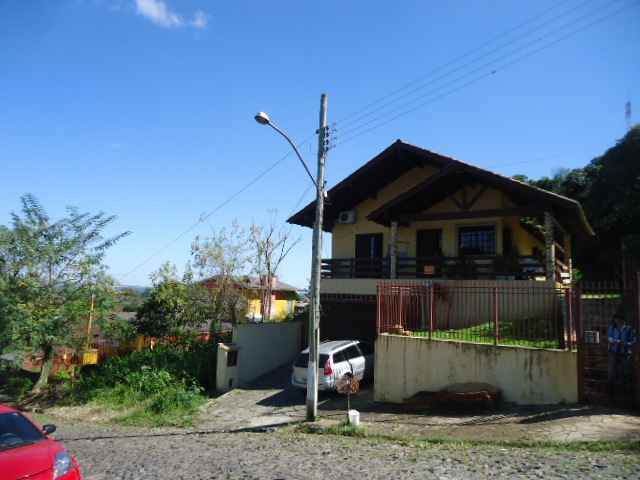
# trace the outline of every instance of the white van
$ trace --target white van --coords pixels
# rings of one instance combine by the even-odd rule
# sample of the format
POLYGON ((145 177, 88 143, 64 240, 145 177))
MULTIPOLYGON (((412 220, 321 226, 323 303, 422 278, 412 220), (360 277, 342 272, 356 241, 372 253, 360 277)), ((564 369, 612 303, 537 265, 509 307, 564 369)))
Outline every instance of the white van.
MULTIPOLYGON (((318 390, 336 390, 336 381, 349 372, 353 374, 355 378, 359 380, 372 378, 373 374, 374 352, 370 344, 356 340, 339 340, 321 342, 319 349, 318 380, 318 390)), ((294 363, 291 382, 294 387, 307 388, 307 374, 309 354, 308 348, 301 352, 294 363)))

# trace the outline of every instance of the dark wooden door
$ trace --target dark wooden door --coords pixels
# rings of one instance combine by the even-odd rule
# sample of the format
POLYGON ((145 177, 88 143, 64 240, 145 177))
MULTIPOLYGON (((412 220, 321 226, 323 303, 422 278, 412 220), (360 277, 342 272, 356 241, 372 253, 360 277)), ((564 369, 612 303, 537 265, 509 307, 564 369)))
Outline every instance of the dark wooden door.
POLYGON ((354 276, 362 278, 380 278, 382 274, 383 240, 383 233, 378 233, 374 234, 356 234, 355 263, 355 269, 354 276))
POLYGON ((425 230, 418 230, 416 236, 416 275, 420 277, 423 276, 434 276, 438 274, 440 269, 439 258, 442 254, 442 229, 427 229, 425 230))

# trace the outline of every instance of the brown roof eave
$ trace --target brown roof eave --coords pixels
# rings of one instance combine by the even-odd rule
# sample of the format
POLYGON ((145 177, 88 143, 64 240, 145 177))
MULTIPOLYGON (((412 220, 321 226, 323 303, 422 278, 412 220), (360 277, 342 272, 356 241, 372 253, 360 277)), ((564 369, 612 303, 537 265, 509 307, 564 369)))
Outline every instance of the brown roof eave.
POLYGON ((397 196, 388 202, 382 205, 367 216, 368 220, 385 225, 388 225, 392 219, 390 213, 393 208, 408 200, 420 192, 444 178, 457 170, 457 166, 455 162, 452 161, 445 165, 440 171, 429 177, 422 182, 397 196))
MULTIPOLYGON (((392 210, 429 186, 455 172, 465 172, 509 193, 534 202, 543 209, 549 208, 578 234, 590 237, 595 235, 579 202, 564 196, 519 181, 413 145, 398 140, 391 145, 328 191, 328 200, 322 230, 332 231, 334 218, 327 215, 328 211, 335 215, 335 208, 331 209, 330 204, 332 195, 339 195, 345 188, 351 188, 356 180, 380 167, 390 154, 402 151, 417 155, 424 161, 442 167, 440 171, 411 189, 399 195, 369 214, 367 218, 372 221, 386 225, 390 224, 392 210)), ((287 219, 288 223, 309 227, 313 227, 315 216, 315 200, 287 219)))
MULTIPOLYGON (((401 141, 397 140, 377 155, 327 191, 327 198, 330 202, 331 197, 342 190, 349 187, 356 180, 365 174, 385 157, 390 154, 396 152, 401 141)), ((316 201, 314 200, 287 219, 287 223, 308 227, 312 228, 315 220, 315 207, 316 201)), ((323 221, 323 230, 328 231, 329 222, 323 221)), ((326 203, 325 205, 325 221, 326 217, 326 203)))
POLYGON ((579 202, 575 200, 483 169, 452 159, 441 171, 433 175, 411 189, 395 197, 369 214, 367 218, 371 221, 388 226, 392 219, 392 212, 394 207, 399 207, 421 193, 453 174, 459 172, 465 172, 487 182, 500 189, 527 197, 540 206, 541 212, 547 209, 553 211, 557 216, 561 216, 564 224, 568 224, 575 234, 588 237, 596 235, 589 223, 579 202), (568 220, 573 216, 577 216, 577 221, 568 220))
MULTIPOLYGON (((406 165, 408 169, 418 165, 430 164, 441 167, 449 162, 450 158, 406 143, 398 139, 385 149, 330 189, 327 193, 327 201, 325 205, 325 213, 323 225, 323 230, 332 231, 334 218, 328 218, 332 215, 335 217, 337 210, 352 208, 352 206, 347 206, 343 208, 339 205, 331 206, 332 199, 339 197, 353 187, 356 182, 360 182, 368 176, 376 174, 380 169, 384 169, 387 162, 393 155, 396 161, 404 154, 408 153, 418 159, 415 163, 407 159, 402 159, 407 161, 406 165)), ((309 227, 313 227, 315 216, 315 200, 287 219, 288 223, 309 227)), ((396 178, 388 178, 389 183, 396 178)))

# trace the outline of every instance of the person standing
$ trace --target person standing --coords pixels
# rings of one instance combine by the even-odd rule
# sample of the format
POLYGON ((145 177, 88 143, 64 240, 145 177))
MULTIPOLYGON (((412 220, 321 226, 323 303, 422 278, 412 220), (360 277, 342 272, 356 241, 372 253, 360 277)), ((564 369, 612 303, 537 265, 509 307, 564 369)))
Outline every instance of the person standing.
POLYGON ((636 341, 636 337, 632 327, 626 324, 624 315, 616 312, 608 329, 608 391, 610 400, 615 400, 615 395, 618 385, 622 385, 622 389, 625 393, 632 390, 631 379, 632 358, 633 348, 636 341))

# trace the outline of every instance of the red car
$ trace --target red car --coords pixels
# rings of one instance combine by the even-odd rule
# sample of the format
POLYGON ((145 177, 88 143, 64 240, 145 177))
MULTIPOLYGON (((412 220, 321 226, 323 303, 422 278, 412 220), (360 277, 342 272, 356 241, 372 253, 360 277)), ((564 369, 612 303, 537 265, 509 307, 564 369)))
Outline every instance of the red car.
POLYGON ((41 429, 17 410, 0 404, 0 477, 4 480, 82 480, 80 467, 75 457, 68 452, 62 444, 48 437, 57 428, 53 425, 44 425, 41 429))

